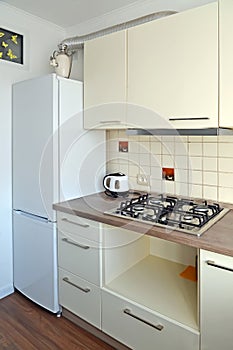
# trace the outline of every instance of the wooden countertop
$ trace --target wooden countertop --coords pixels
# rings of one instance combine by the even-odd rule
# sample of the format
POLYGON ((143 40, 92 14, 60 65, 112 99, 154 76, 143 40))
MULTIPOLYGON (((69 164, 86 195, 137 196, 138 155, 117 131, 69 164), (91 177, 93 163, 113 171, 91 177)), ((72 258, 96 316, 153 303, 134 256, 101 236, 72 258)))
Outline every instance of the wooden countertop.
POLYGON ((53 209, 103 223, 114 226, 160 238, 166 240, 198 248, 204 249, 218 253, 233 256, 233 210, 231 210, 222 218, 199 237, 191 234, 184 233, 166 228, 161 228, 153 225, 127 219, 111 216, 103 213, 117 207, 122 200, 122 198, 115 198, 107 197, 104 192, 95 194, 59 203, 53 205, 53 209))

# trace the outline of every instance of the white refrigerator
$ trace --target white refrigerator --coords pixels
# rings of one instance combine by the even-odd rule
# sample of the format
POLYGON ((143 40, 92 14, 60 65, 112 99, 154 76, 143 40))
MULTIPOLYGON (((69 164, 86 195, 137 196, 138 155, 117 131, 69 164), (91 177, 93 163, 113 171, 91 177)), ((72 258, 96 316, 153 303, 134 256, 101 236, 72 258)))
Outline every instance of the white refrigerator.
POLYGON ((59 313, 58 288, 57 247, 56 214, 52 207, 53 203, 102 191, 102 180, 105 173, 106 154, 105 149, 105 132, 100 130, 87 131, 83 129, 83 82, 76 81, 59 77, 54 74, 44 76, 13 84, 13 143, 12 147, 13 151, 13 245, 14 287, 30 299, 53 313, 59 313))

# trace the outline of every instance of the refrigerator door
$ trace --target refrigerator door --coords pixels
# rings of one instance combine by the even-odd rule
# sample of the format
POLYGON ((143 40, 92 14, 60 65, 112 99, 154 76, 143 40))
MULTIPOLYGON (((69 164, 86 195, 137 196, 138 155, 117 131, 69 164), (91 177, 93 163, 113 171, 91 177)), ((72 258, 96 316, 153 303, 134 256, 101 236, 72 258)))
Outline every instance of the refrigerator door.
POLYGON ((50 143, 46 150, 47 163, 46 174, 46 182, 42 183, 47 187, 42 190, 46 194, 46 198, 42 198, 41 185, 41 160, 48 140, 53 136, 53 131, 57 128, 58 122, 58 92, 58 82, 53 74, 17 83, 13 85, 13 208, 44 217, 49 217, 52 221, 56 219, 52 210, 52 206, 54 195, 54 174, 58 174, 54 170, 54 157, 56 157, 57 151, 54 155, 54 144, 50 143), (50 205, 44 206, 44 201, 48 201, 50 205))
POLYGON ((58 283, 57 260, 57 253, 56 242, 57 240, 56 225, 38 217, 18 211, 13 211, 13 223, 14 227, 13 238, 14 260, 14 287, 17 289, 30 299, 53 313, 59 312, 58 295, 58 283))

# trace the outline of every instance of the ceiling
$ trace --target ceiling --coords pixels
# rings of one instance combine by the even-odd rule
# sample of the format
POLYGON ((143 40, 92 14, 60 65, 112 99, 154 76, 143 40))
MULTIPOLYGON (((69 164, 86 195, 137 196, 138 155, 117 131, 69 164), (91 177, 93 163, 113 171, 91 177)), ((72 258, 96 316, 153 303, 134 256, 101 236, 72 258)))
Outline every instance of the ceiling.
POLYGON ((150 13, 167 9, 181 11, 193 7, 199 6, 206 3, 214 1, 215 0, 63 0, 65 1, 57 0, 0 0, 1 1, 31 14, 49 21, 61 27, 66 28, 85 23, 101 17, 107 20, 106 16, 118 11, 120 14, 119 18, 123 18, 127 13, 132 16, 137 16, 144 15, 145 12, 150 13), (134 12, 136 8, 138 12, 134 12))
POLYGON ((3 2, 25 11, 29 13, 47 20, 60 26, 65 28, 84 22, 93 18, 98 17, 115 10, 129 5, 133 3, 141 2, 134 0, 66 0, 62 1, 58 0, 13 0, 4 0, 3 2))

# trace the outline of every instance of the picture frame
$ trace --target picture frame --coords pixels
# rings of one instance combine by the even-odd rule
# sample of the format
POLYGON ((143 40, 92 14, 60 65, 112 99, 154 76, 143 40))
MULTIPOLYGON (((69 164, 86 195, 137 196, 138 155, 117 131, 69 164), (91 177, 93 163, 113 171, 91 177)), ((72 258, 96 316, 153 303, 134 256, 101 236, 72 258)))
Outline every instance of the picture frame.
POLYGON ((0 61, 3 60, 10 62, 16 63, 22 65, 24 64, 24 56, 23 52, 24 46, 24 39, 23 35, 9 30, 4 28, 0 27, 0 61))

